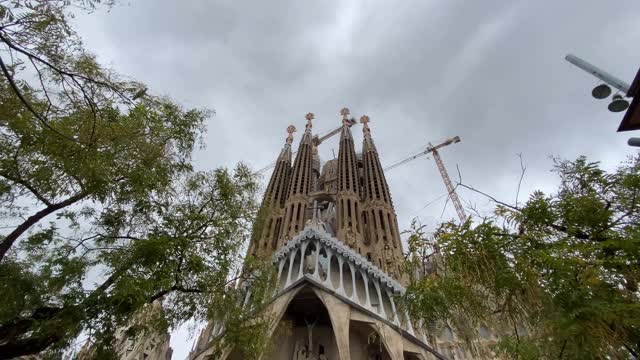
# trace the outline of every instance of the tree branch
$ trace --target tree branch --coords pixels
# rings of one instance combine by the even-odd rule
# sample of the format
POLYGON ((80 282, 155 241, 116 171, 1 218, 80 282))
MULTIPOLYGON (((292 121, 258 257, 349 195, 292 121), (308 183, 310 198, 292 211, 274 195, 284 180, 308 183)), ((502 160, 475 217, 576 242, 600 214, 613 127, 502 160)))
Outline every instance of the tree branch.
POLYGON ((149 302, 151 303, 172 292, 191 293, 202 293, 204 292, 200 289, 194 288, 185 288, 182 286, 175 285, 170 288, 159 292, 155 294, 149 298, 149 302))
POLYGON ((17 239, 32 226, 50 214, 73 204, 81 200, 90 194, 86 192, 81 192, 61 202, 50 205, 34 214, 27 219, 4 238, 0 244, 0 262, 2 261, 8 251, 17 239))
POLYGON ((564 351, 566 347, 568 340, 565 340, 561 349, 558 359, 562 359, 564 351))
MULTIPOLYGON (((47 120, 35 110, 31 104, 24 96, 18 87, 16 83, 1 57, 0 58, 0 67, 4 75, 7 79, 12 89, 21 102, 24 104, 28 111, 32 113, 38 120, 44 126, 58 135, 68 140, 75 142, 79 142, 79 141, 63 134, 58 131, 49 125, 47 120)), ((0 40, 2 37, 0 34, 0 40)))
POLYGON ((98 80, 79 74, 66 71, 24 49, 16 45, 10 40, 0 33, 0 40, 8 45, 8 47, 16 51, 49 67, 60 74, 72 78, 77 83, 77 77, 85 81, 90 82, 109 89, 115 93, 124 101, 130 105, 134 102, 113 85, 103 81, 98 80))
POLYGON ((45 335, 39 336, 33 336, 13 342, 11 342, 0 345, 0 359, 11 359, 26 355, 36 354, 43 351, 52 344, 64 338, 65 334, 63 331, 56 331, 51 328, 45 335))
POLYGON ((1 176, 28 189, 35 197, 47 206, 52 206, 53 204, 43 196, 30 184, 26 181, 19 177, 15 177, 8 173, 0 170, 0 176, 1 176))
POLYGON ((498 200, 494 197, 474 188, 470 186, 460 183, 456 184, 487 197, 496 203, 497 203, 504 206, 514 210, 519 210, 517 211, 521 210, 516 206, 511 205, 498 200))
POLYGON ((48 104, 47 109, 45 113, 45 117, 48 116, 50 110, 53 105, 53 103, 51 99, 44 83, 44 81, 42 73, 35 63, 32 58, 29 58, 30 61, 32 65, 36 71, 38 75, 39 81, 43 90, 43 92, 48 102, 48 104))

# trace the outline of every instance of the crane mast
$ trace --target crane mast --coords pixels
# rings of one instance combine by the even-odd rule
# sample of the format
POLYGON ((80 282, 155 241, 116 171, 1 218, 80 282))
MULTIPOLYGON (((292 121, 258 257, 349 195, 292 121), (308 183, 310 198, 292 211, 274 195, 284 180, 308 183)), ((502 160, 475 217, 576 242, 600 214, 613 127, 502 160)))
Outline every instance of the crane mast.
POLYGON ((457 194, 446 169, 437 149, 433 148, 431 151, 439 171, 447 189, 450 198, 456 210, 458 216, 462 224, 466 221, 466 214, 463 208, 460 200, 457 194))
POLYGON ((388 166, 383 169, 385 171, 389 170, 404 164, 422 156, 432 153, 438 169, 447 189, 449 197, 453 203, 459 218, 463 224, 466 220, 466 214, 459 198, 457 194, 442 160, 438 151, 438 149, 442 148, 451 144, 460 142, 460 137, 455 136, 435 146, 429 143, 427 148, 423 151, 417 154, 402 160, 394 164, 388 166))

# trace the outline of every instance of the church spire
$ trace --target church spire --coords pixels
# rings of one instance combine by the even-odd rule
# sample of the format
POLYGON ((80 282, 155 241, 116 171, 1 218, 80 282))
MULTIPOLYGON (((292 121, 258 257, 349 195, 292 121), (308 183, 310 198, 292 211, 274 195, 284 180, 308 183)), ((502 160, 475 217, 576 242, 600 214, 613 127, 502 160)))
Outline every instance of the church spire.
POLYGON ((291 164, 291 155, 292 157, 291 145, 293 141, 293 134, 296 130, 295 125, 289 125, 287 128, 288 135, 284 146, 276 162, 275 168, 266 190, 263 202, 268 202, 274 205, 282 206, 286 197, 286 187, 291 164))
POLYGON ((291 173, 286 199, 284 206, 285 209, 283 225, 281 233, 283 238, 277 246, 278 247, 302 230, 307 216, 307 196, 311 190, 311 186, 313 181, 312 176, 313 145, 312 140, 312 121, 314 118, 314 113, 308 113, 305 117, 307 121, 305 127, 305 131, 301 139, 291 173))
POLYGON ((270 253, 276 249, 277 241, 282 221, 282 207, 286 198, 286 192, 291 172, 291 144, 293 140, 293 134, 296 130, 295 126, 289 125, 287 128, 288 135, 286 139, 285 144, 278 157, 275 167, 264 194, 257 223, 260 229, 254 229, 253 236, 249 251, 253 254, 262 253, 270 253))
POLYGON ((361 235, 362 231, 359 219, 360 215, 359 178, 355 148, 350 128, 351 124, 348 118, 350 112, 348 108, 343 108, 340 112, 342 116, 342 127, 339 145, 337 180, 337 194, 336 198, 337 218, 337 234, 339 239, 357 250, 357 245, 361 240, 361 235))
POLYGON ((371 136, 371 132, 368 124, 370 120, 369 116, 365 115, 364 115, 360 117, 360 122, 363 126, 363 133, 364 137, 363 146, 363 152, 370 151, 372 150, 377 152, 376 148, 375 150, 375 145, 371 136))
POLYGON ((367 115, 363 115, 360 119, 360 121, 363 125, 363 133, 364 137, 363 144, 364 174, 364 200, 380 200, 384 203, 390 206, 393 206, 385 176, 380 162, 378 153, 371 136, 371 131, 368 125, 370 119, 367 115))
POLYGON ((363 221, 366 225, 365 234, 365 242, 372 251, 372 261, 397 279, 401 275, 401 262, 403 258, 402 246, 398 229, 397 217, 394 209, 388 186, 378 154, 372 138, 369 126, 370 118, 365 115, 359 119, 363 126, 364 139, 363 144, 363 184, 364 188, 363 195, 364 204, 363 221))

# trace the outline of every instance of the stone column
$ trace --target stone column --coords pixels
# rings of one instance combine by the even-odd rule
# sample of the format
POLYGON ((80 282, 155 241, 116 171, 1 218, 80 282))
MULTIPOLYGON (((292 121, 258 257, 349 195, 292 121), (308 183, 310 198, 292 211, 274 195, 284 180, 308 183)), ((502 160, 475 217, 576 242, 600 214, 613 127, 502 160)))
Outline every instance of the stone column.
POLYGON ((351 312, 350 306, 333 296, 326 293, 326 292, 314 288, 314 291, 324 304, 329 314, 335 337, 338 348, 339 356, 341 360, 350 360, 349 337, 349 328, 351 312))

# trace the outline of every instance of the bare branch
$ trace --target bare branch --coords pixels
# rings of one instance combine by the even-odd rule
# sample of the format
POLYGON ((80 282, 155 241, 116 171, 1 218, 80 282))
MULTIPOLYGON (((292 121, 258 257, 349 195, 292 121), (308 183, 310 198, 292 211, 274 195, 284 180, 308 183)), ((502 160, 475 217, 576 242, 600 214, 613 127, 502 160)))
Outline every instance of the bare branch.
POLYGON ((496 203, 504 206, 514 210, 519 210, 517 211, 521 210, 516 206, 511 205, 498 200, 494 197, 474 188, 470 186, 460 183, 458 183, 458 185, 475 192, 480 194, 490 199, 496 203))

